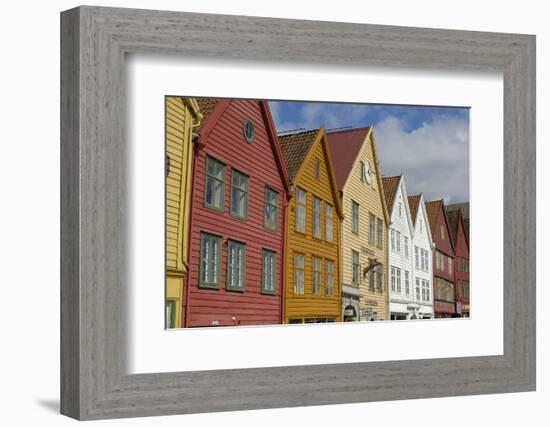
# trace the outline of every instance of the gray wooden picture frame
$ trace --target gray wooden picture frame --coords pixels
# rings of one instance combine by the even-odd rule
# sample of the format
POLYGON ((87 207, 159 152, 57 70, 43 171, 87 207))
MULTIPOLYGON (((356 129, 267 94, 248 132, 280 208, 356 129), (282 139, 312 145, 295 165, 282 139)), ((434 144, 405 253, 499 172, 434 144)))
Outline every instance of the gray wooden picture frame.
POLYGON ((82 420, 299 406, 526 391, 535 390, 535 282, 535 36, 527 35, 477 32, 158 11, 81 6, 61 13, 61 413, 82 420), (126 184, 124 62, 126 53, 170 54, 231 59, 254 59, 306 64, 357 66, 374 65, 455 70, 486 70, 504 73, 504 261, 503 355, 497 356, 435 359, 127 375, 126 370, 125 286, 127 281, 125 204, 126 184))

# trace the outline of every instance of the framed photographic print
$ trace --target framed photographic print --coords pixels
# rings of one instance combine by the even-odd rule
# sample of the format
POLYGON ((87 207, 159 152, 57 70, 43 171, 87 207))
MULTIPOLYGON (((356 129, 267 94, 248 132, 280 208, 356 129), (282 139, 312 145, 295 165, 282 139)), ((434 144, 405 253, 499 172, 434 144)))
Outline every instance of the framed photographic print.
POLYGON ((61 412, 78 420, 298 406, 535 390, 535 36, 94 7, 83 6, 62 13, 61 158, 62 163, 61 412))

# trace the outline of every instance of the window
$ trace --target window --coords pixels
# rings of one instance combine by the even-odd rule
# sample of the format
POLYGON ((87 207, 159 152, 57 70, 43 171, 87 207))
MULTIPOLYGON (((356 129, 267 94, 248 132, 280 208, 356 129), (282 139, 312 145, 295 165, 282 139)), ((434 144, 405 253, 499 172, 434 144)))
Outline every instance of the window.
POLYGON ((400 247, 401 237, 401 233, 398 231, 396 231, 396 252, 399 253, 400 253, 400 247))
POLYGON ((326 272, 325 276, 326 292, 327 296, 333 296, 334 292, 334 262, 329 260, 327 260, 325 266, 325 272, 326 272))
POLYGON ((397 269, 395 267, 391 266, 391 290, 392 292, 396 292, 396 283, 397 277, 396 271, 397 269))
POLYGON ((352 201, 352 232, 356 234, 359 234, 359 204, 354 201, 352 201))
POLYGON ((166 303, 166 310, 165 327, 168 329, 172 328, 176 328, 176 301, 174 300, 167 300, 166 303))
POLYGON ((318 180, 320 177, 321 168, 321 164, 320 160, 316 160, 315 167, 315 175, 318 180))
POLYGON ((405 293, 408 297, 410 294, 410 290, 409 275, 409 271, 405 270, 404 273, 405 289, 405 293))
POLYGON ((318 197, 313 197, 313 237, 321 239, 322 237, 322 224, 321 226, 322 218, 322 212, 321 210, 322 202, 318 197))
POLYGON ((448 273, 451 274, 452 274, 453 270, 453 261, 451 257, 448 257, 448 273))
POLYGON ((422 290, 421 288, 422 301, 426 301, 426 293, 425 280, 422 280, 422 290))
POLYGON ((326 205, 325 203, 325 240, 331 242, 333 239, 333 207, 327 203, 326 205))
POLYGON ((404 253, 406 258, 410 257, 409 256, 409 240, 407 236, 404 236, 404 253))
POLYGON ((470 296, 469 289, 469 281, 463 281, 462 284, 462 293, 464 298, 468 298, 468 300, 470 296))
POLYGON ((312 261, 313 283, 313 293, 319 295, 321 294, 322 282, 322 274, 321 267, 322 263, 321 259, 316 257, 312 257, 312 261))
POLYGON ((245 244, 230 240, 228 242, 227 278, 227 289, 234 290, 243 291, 245 284, 245 244))
POLYGON ((430 281, 428 280, 424 280, 424 283, 426 291, 426 302, 429 302, 431 300, 430 289, 431 289, 430 285, 430 281))
POLYGON ((231 214, 240 218, 247 218, 248 192, 249 177, 233 169, 231 173, 232 174, 231 183, 231 214))
POLYGON ((469 260, 467 259, 463 259, 463 271, 467 273, 469 273, 469 260))
POLYGON ((420 301, 421 295, 421 288, 420 279, 418 278, 416 278, 415 282, 416 300, 419 301, 420 301))
POLYGON ((369 216, 369 243, 371 244, 375 244, 375 223, 376 219, 374 215, 370 213, 369 216))
POLYGON ((377 221, 377 247, 382 248, 383 246, 383 222, 382 220, 378 218, 377 221))
POLYGON ((369 289, 373 291, 375 290, 375 281, 376 277, 375 276, 375 272, 374 270, 370 270, 369 273, 369 289))
POLYGON ((442 225, 440 225, 440 236, 441 240, 445 240, 445 235, 444 226, 442 225))
POLYGON ((435 288, 436 293, 435 297, 438 299, 443 300, 450 302, 454 302, 454 293, 453 284, 445 280, 440 278, 436 278, 436 290, 435 288))
POLYGON ((264 220, 264 226, 268 229, 272 230, 276 230, 278 225, 278 209, 279 193, 275 191, 270 188, 266 187, 265 192, 265 197, 264 220))
POLYGON ((359 284, 360 272, 359 253, 357 252, 352 250, 352 283, 355 285, 359 284))
POLYGON ((400 218, 402 215, 402 204, 400 201, 398 204, 398 214, 400 218))
POLYGON ((394 251, 395 251, 396 245, 396 233, 394 229, 392 229, 390 230, 391 240, 391 250, 394 251))
POLYGON ((262 252, 262 293, 271 294, 275 294, 276 290, 276 275, 275 258, 276 254, 272 251, 264 249, 262 252))
POLYGON ((299 188, 297 188, 296 207, 296 230, 300 232, 305 233, 306 229, 306 192, 299 188))
POLYGON ((419 221, 419 228, 420 232, 423 232, 423 221, 421 218, 419 221))
POLYGON ((206 174, 205 197, 205 206, 211 208, 223 211, 224 207, 225 172, 225 165, 218 161, 210 157, 207 157, 206 163, 206 174))
POLYGON ((377 289, 381 292, 383 292, 383 272, 384 270, 383 265, 379 265, 381 266, 378 266, 378 272, 376 273, 377 277, 377 289))
POLYGON ((294 254, 294 294, 304 294, 304 255, 298 254, 294 254))
POLYGON ((362 161, 361 160, 359 167, 360 165, 360 178, 362 182, 365 182, 366 180, 366 172, 365 163, 362 161))
POLYGON ((417 246, 415 246, 415 268, 418 269, 420 268, 420 262, 419 247, 417 246))
POLYGON ((220 255, 221 239, 220 237, 201 232, 201 253, 200 276, 200 286, 202 287, 219 288, 220 282, 220 269, 221 259, 220 255))
POLYGON ((401 293, 401 269, 398 268, 396 272, 397 274, 396 281, 397 289, 397 293, 401 293))
MULTIPOLYGON (((421 263, 421 269, 424 271, 428 271, 429 268, 428 251, 423 249, 420 249, 421 263)), ((436 253, 436 259, 438 254, 439 253, 436 253)))

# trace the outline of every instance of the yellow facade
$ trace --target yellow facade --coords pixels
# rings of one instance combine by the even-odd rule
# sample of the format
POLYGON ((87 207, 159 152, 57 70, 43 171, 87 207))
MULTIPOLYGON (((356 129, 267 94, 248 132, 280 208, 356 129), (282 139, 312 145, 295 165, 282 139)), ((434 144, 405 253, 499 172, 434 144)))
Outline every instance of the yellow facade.
POLYGON ((339 251, 340 234, 341 207, 327 144, 325 130, 321 128, 293 179, 293 195, 287 211, 287 232, 285 296, 285 323, 293 323, 327 321, 341 321, 340 249, 339 251), (299 189, 305 192, 305 232, 297 231, 296 219, 299 189), (314 197, 321 201, 321 238, 313 236, 314 197), (301 267, 295 268, 295 256, 303 256, 303 268, 304 286, 303 293, 295 293, 295 281, 297 270, 300 274, 301 267), (332 207, 332 240, 327 242, 327 205, 332 207), (320 283, 320 291, 314 292, 313 269, 319 271, 320 283), (333 279, 332 295, 328 295, 327 276, 333 279), (333 270, 331 275, 327 262, 332 263, 333 270))
POLYGON ((388 279, 388 235, 389 219, 382 186, 380 171, 373 132, 371 127, 367 133, 364 141, 345 183, 342 193, 342 203, 343 213, 341 251, 343 282, 348 286, 359 288, 361 320, 389 320, 388 279), (359 256, 360 273, 357 281, 353 281, 353 251, 359 256), (364 269, 375 260, 383 264, 376 269, 370 270, 375 273, 374 280, 374 288, 370 279, 371 272, 363 274, 364 269), (358 206, 359 229, 352 230, 352 208, 354 201, 358 206), (370 170, 371 174, 368 179, 362 171, 363 165, 370 170), (378 239, 378 226, 380 220, 382 225, 382 239, 378 239), (371 219, 374 219, 374 239, 371 238, 371 219), (381 286, 379 286, 377 274, 381 273, 381 286))
POLYGON ((187 271, 190 205, 193 149, 193 128, 199 125, 201 116, 196 102, 192 99, 184 99, 176 97, 166 97, 166 165, 167 169, 166 180, 166 328, 181 328, 184 316, 185 294, 185 284, 187 271))

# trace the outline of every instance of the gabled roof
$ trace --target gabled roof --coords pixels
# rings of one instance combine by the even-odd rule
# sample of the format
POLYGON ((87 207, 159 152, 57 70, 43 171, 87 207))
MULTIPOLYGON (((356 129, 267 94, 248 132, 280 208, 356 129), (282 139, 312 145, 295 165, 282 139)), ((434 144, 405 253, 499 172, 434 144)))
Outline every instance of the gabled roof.
POLYGON ((401 180, 401 176, 394 176, 390 177, 382 177, 383 190, 386 201, 386 204, 391 216, 391 212, 393 208, 394 204, 395 197, 398 191, 400 182, 401 180))
POLYGON ((202 123, 204 124, 215 109, 218 105, 221 99, 211 98, 195 98, 198 105, 201 113, 203 117, 202 123))
POLYGON ((315 141, 319 132, 319 129, 315 129, 302 132, 295 133, 287 135, 278 136, 284 158, 286 162, 286 166, 291 180, 292 182, 305 159, 311 147, 315 141))
POLYGON ((443 202, 442 200, 437 200, 435 201, 427 202, 425 203, 428 216, 428 220, 429 222, 432 235, 435 236, 435 230, 437 223, 437 219, 439 212, 440 209, 443 202))
MULTIPOLYGON (((198 105, 203 118, 199 130, 199 142, 204 143, 208 135, 212 130, 223 113, 229 106, 233 102, 237 103, 250 100, 210 98, 194 98, 198 105)), ((255 100, 259 105, 266 127, 268 136, 283 184, 288 195, 290 191, 290 180, 288 172, 281 148, 279 139, 277 137, 268 102, 263 100, 255 100)))
POLYGON ((291 182, 293 182, 305 163, 313 145, 318 141, 321 145, 324 155, 333 199, 338 216, 343 219, 343 213, 340 196, 337 185, 334 170, 330 153, 325 129, 322 127, 318 129, 306 131, 280 137, 279 138, 284 159, 285 159, 291 182))
POLYGON ((416 224, 416 218, 418 210, 420 199, 421 201, 421 195, 416 195, 412 196, 408 197, 409 206, 413 223, 414 224, 416 224))
POLYGON ((456 245, 458 230, 459 214, 460 210, 458 209, 451 210, 447 209, 446 212, 450 230, 451 238, 454 244, 456 245))
POLYGON ((339 190, 342 191, 345 184, 369 131, 371 130, 371 126, 367 127, 329 132, 327 134, 329 148, 335 170, 335 174, 339 190))
POLYGON ((445 222, 448 234, 451 235, 450 242, 452 251, 455 252, 455 247, 454 240, 452 236, 452 232, 450 226, 443 199, 425 203, 431 230, 433 236, 435 236, 438 215, 441 210, 442 213, 444 222, 445 222))

